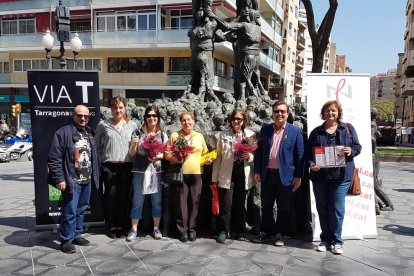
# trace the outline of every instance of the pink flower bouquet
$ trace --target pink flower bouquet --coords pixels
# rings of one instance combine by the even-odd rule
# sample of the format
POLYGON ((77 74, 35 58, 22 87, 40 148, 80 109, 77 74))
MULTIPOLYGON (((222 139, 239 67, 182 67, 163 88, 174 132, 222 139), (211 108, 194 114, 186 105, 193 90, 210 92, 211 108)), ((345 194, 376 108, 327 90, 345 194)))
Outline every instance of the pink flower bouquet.
POLYGON ((241 156, 245 153, 251 153, 253 152, 258 148, 256 140, 252 137, 242 137, 244 138, 237 137, 233 148, 234 148, 235 155, 237 159, 241 160, 242 158, 241 156))
POLYGON ((147 134, 143 140, 143 147, 147 150, 148 154, 148 157, 152 159, 156 157, 157 153, 162 152, 164 152, 166 149, 166 144, 157 139, 155 134, 147 134))
POLYGON ((181 161, 185 160, 188 155, 194 152, 194 147, 188 144, 188 142, 184 137, 180 136, 179 136, 175 142, 170 146, 169 145, 169 149, 172 153, 174 157, 181 161))

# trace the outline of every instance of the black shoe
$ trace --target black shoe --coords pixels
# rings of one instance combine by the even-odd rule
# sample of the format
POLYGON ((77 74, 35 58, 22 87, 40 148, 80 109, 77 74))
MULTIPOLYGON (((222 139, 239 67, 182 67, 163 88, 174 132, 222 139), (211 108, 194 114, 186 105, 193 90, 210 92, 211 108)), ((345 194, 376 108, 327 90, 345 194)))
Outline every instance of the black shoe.
POLYGON ((107 235, 110 239, 115 239, 117 238, 117 234, 116 230, 110 230, 107 235))
POLYGON ((244 233, 238 233, 237 236, 237 240, 240 241, 246 241, 246 238, 244 233))
POLYGON ((81 246, 86 246, 90 245, 90 241, 89 241, 86 239, 82 237, 80 237, 75 239, 72 241, 72 245, 73 244, 81 246))
POLYGON ((186 234, 182 234, 182 235, 179 240, 184 243, 187 242, 188 242, 189 238, 188 240, 188 235, 186 234))
POLYGON ((68 242, 64 243, 61 243, 60 247, 61 251, 67 254, 72 254, 76 252, 76 248, 75 247, 72 243, 68 242))
POLYGON ((266 242, 270 241, 271 238, 272 237, 264 232, 260 232, 257 238, 257 241, 260 242, 266 242))
POLYGON ((193 242, 196 241, 197 237, 195 233, 193 233, 189 235, 189 241, 193 242))
POLYGON ((121 230, 116 230, 116 238, 118 238, 125 239, 126 237, 126 236, 123 229, 119 229, 121 230))
POLYGON ((224 244, 226 240, 226 233, 225 231, 221 231, 218 236, 216 240, 217 244, 218 243, 224 244))

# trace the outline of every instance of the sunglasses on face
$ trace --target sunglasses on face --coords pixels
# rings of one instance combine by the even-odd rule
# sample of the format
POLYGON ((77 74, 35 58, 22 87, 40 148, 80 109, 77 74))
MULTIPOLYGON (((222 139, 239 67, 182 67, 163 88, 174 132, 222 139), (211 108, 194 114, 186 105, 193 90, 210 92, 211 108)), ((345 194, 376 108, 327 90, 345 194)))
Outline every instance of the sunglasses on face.
POLYGON ((76 117, 80 119, 84 117, 85 119, 89 119, 90 116, 89 115, 75 114, 76 117))
POLYGON ((235 117, 230 120, 235 121, 239 122, 244 120, 242 119, 244 118, 242 118, 235 117))
POLYGON ((288 112, 285 110, 279 110, 277 109, 272 111, 274 112, 272 113, 277 114, 279 113, 284 114, 288 112))
POLYGON ((150 117, 155 118, 159 117, 155 114, 148 114, 144 117, 148 118, 152 118, 150 117))

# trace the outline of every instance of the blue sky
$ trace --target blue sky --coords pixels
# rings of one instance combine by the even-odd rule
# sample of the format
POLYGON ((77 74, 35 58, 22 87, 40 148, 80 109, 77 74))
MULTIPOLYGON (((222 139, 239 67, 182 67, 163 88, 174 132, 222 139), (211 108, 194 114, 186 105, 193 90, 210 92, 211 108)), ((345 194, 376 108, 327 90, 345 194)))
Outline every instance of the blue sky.
MULTIPOLYGON (((366 73, 372 75, 386 72, 390 69, 397 67, 398 59, 398 53, 404 51, 404 35, 406 22, 405 9, 407 0, 338 0, 338 8, 336 13, 335 20, 331 34, 332 41, 337 43, 337 54, 342 55, 346 55, 346 64, 351 67, 354 73, 366 73)), ((329 6, 329 0, 313 0, 312 2, 315 14, 315 22, 320 24, 329 6)))

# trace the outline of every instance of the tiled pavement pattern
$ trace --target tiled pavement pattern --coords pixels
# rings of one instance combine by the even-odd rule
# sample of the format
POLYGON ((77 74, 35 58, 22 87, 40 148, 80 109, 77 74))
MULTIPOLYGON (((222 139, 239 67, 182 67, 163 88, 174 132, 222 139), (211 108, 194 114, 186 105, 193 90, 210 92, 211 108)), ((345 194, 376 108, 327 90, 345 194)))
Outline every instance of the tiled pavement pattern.
POLYGON ((329 252, 321 253, 315 251, 315 244, 297 239, 288 239, 284 248, 277 248, 272 245, 228 240, 225 245, 217 244, 213 238, 201 238, 194 242, 182 243, 176 240, 167 238, 157 241, 148 236, 139 238, 135 242, 127 243, 123 240, 111 240, 93 228, 85 236, 93 244, 88 247, 77 247, 77 253, 70 255, 59 252, 56 232, 48 231, 38 232, 34 231, 34 204, 33 171, 31 163, 27 162, 0 163, 0 275, 170 275, 355 275, 414 275, 414 166, 409 163, 381 163, 380 174, 384 181, 385 190, 392 200, 396 209, 394 212, 384 212, 377 217, 378 235, 377 239, 346 241, 343 255, 337 256, 329 252))

